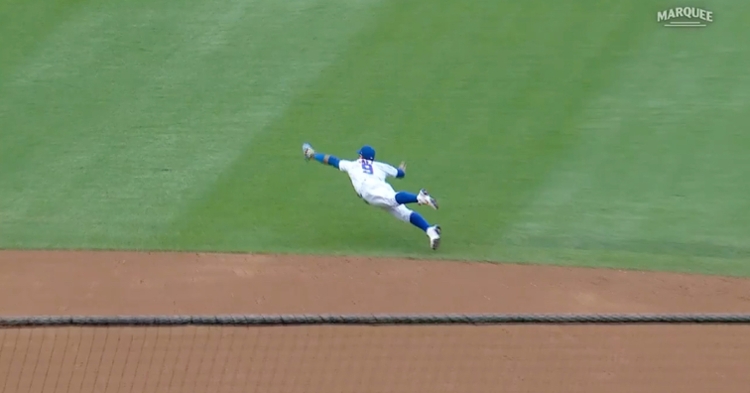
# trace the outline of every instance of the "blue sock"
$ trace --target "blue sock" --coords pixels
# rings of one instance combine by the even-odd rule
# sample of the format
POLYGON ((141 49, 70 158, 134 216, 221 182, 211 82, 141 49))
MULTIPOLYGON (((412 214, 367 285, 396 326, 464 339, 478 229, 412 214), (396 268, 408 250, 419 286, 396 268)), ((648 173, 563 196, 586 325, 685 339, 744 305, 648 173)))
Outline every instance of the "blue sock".
POLYGON ((412 212, 410 216, 410 223, 426 232, 427 230, 430 226, 426 220, 418 213, 416 212, 412 212))
POLYGON ((395 195, 396 202, 400 204, 417 203, 417 195, 408 192, 403 191, 399 192, 395 195))

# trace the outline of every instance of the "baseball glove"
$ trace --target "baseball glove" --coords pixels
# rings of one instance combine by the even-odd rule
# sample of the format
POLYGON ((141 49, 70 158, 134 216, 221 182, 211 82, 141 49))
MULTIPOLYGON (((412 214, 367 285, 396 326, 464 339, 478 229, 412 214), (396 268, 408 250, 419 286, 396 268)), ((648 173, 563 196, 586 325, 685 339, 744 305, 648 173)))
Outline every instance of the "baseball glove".
POLYGON ((311 145, 308 143, 304 143, 302 147, 303 154, 305 159, 308 160, 312 159, 314 156, 315 152, 311 145))

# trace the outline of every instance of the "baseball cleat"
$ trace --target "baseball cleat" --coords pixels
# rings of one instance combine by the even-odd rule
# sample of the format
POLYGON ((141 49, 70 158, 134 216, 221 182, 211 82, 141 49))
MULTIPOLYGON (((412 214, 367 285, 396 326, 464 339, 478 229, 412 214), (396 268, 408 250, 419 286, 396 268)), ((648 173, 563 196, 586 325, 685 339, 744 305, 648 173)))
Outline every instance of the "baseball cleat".
POLYGON ((430 240, 430 245, 431 249, 436 250, 437 250, 440 244, 441 236, 441 229, 439 225, 436 225, 427 229, 427 234, 430 240))
POLYGON ((429 195, 429 194, 425 189, 421 189, 418 195, 417 196, 417 200, 419 205, 427 205, 431 207, 436 210, 438 209, 438 204, 436 200, 436 199, 429 195))
POLYGON ((303 154, 306 160, 309 160, 314 156, 315 152, 311 145, 308 143, 304 143, 302 147, 303 154))

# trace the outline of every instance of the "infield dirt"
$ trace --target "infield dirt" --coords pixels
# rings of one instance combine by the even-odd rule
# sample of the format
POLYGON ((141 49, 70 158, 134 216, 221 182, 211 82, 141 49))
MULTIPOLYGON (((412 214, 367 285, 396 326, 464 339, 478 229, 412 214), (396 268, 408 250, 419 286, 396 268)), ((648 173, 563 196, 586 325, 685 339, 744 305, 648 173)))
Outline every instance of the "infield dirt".
MULTIPOLYGON (((221 327, 59 328, 0 330, 0 392, 536 392, 746 392, 750 382, 750 326, 739 326, 525 326, 288 327, 258 328, 221 327)), ((524 265, 362 258, 178 253, 0 251, 0 315, 242 314, 335 313, 535 313, 750 312, 750 280, 713 276, 524 265)))

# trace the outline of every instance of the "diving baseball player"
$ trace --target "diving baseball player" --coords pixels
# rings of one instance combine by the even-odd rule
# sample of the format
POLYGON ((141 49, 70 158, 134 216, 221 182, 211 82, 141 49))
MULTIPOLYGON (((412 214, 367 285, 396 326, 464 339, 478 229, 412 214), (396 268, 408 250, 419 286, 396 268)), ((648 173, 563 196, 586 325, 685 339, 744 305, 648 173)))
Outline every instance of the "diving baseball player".
POLYGON ((375 161, 375 150, 369 146, 364 146, 358 151, 359 157, 356 161, 343 160, 329 154, 316 153, 310 144, 306 143, 302 147, 303 153, 306 160, 313 159, 321 163, 332 166, 348 174, 355 191, 367 204, 382 208, 400 220, 410 223, 424 231, 429 239, 431 249, 436 250, 440 244, 441 228, 437 225, 430 225, 419 213, 409 209, 405 204, 416 203, 420 205, 427 205, 438 210, 438 202, 423 189, 417 194, 403 191, 397 192, 385 181, 387 177, 403 178, 405 174, 405 164, 403 163, 397 168, 382 162, 375 161))

